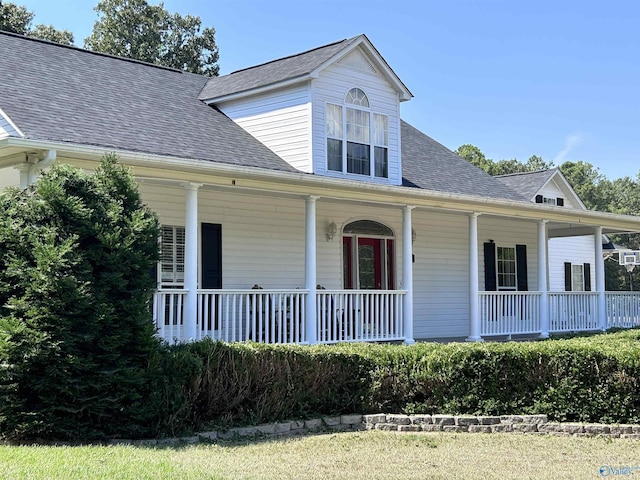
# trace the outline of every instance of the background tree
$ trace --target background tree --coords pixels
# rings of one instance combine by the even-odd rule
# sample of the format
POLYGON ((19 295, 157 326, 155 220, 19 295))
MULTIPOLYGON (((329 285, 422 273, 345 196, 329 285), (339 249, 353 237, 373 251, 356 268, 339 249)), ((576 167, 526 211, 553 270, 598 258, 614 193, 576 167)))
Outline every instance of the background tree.
POLYGON ((491 175, 503 175, 516 173, 529 172, 553 168, 553 162, 546 162, 541 157, 534 155, 530 157, 526 163, 519 162, 517 159, 494 161, 487 158, 483 152, 475 145, 466 144, 458 147, 455 153, 491 175))
POLYGON ((183 16, 176 13, 170 14, 164 7, 163 3, 151 5, 144 0, 101 0, 95 8, 99 18, 94 25, 92 33, 85 41, 85 48, 100 52, 134 59, 200 74, 215 76, 220 72, 217 62, 219 57, 214 28, 201 28, 201 18, 189 15, 183 16))
POLYGON ((67 30, 59 30, 51 25, 37 24, 28 34, 33 37, 47 40, 64 45, 70 46, 74 44, 74 37, 72 33, 67 30))
POLYGON ((39 24, 32 28, 32 22, 35 14, 22 6, 0 0, 0 30, 43 39, 66 45, 73 45, 74 41, 73 34, 66 30, 58 30, 53 27, 54 26, 39 24))
POLYGON ((590 163, 581 161, 575 162, 566 161, 560 167, 561 171, 585 205, 590 209, 594 209, 602 211, 609 211, 609 198, 611 184, 599 170, 590 163))
POLYGON ((24 6, 20 6, 0 0, 0 30, 19 34, 26 35, 30 28, 31 23, 35 14, 27 10, 24 6))
POLYGON ((150 405, 149 366, 160 350, 149 306, 155 282, 148 273, 158 257, 158 222, 155 214, 143 206, 130 170, 116 163, 115 157, 108 155, 94 175, 63 165, 55 166, 34 185, 24 190, 9 189, 0 195, 0 397, 0 436, 16 439, 48 438, 82 440, 118 436, 150 435, 157 409, 150 405))
POLYGON ((459 147, 455 151, 455 153, 477 167, 489 173, 493 167, 493 161, 486 158, 485 154, 476 146, 471 144, 464 144, 459 147))

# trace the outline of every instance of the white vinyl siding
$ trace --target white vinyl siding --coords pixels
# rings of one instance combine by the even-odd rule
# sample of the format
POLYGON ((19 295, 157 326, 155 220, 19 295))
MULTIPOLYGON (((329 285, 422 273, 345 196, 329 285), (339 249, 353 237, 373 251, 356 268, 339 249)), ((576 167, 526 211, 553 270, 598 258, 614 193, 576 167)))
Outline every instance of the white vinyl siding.
POLYGON ((569 262, 573 265, 581 265, 588 263, 592 265, 590 272, 592 289, 595 290, 595 251, 594 238, 591 234, 587 236, 578 236, 570 237, 550 238, 548 250, 549 256, 549 291, 560 292, 565 291, 564 264, 569 262))
MULTIPOLYGON (((198 192, 198 223, 222 224, 222 287, 228 289, 246 289, 258 284, 265 288, 304 288, 304 258, 305 204, 303 199, 239 194, 226 191, 217 191, 201 187, 198 192)), ((173 225, 184 224, 185 196, 183 188, 142 184, 141 189, 143 201, 159 214, 160 224, 173 225)), ((318 245, 324 240, 324 230, 318 225, 318 245)))
POLYGON ((465 337, 469 335, 469 278, 468 217, 464 215, 434 213, 414 210, 412 216, 412 224, 417 236, 413 244, 413 253, 415 260, 413 264, 414 278, 414 339, 446 337, 465 337))
POLYGON ((225 102, 217 105, 220 110, 291 165, 299 170, 310 173, 312 169, 311 158, 311 107, 308 85, 299 85, 235 101, 225 102))
POLYGON ((537 291, 537 226, 535 222, 531 222, 497 218, 489 217, 481 215, 478 219, 478 239, 479 243, 478 247, 479 255, 479 287, 481 291, 485 290, 484 281, 484 267, 483 244, 491 239, 498 246, 514 247, 517 245, 526 245, 527 265, 527 282, 529 291, 537 291))
MULTIPOLYGON (((398 185, 402 184, 400 149, 400 127, 399 104, 397 93, 385 79, 372 71, 357 70, 349 67, 345 64, 337 63, 320 72, 319 78, 312 80, 313 116, 312 134, 313 138, 313 170, 316 174, 342 177, 356 180, 398 185), (327 133, 326 110, 327 104, 340 105, 345 105, 345 96, 352 88, 360 88, 365 92, 368 98, 371 111, 387 118, 387 150, 388 178, 382 178, 374 176, 365 176, 352 173, 335 172, 327 169, 327 133)), ((376 141, 384 134, 378 134, 374 132, 373 145, 383 146, 376 141)), ((374 162, 374 153, 369 161, 374 162)))
POLYGON ((20 172, 16 168, 12 167, 8 167, 0 169, 0 190, 1 190, 9 186, 20 186, 20 172))

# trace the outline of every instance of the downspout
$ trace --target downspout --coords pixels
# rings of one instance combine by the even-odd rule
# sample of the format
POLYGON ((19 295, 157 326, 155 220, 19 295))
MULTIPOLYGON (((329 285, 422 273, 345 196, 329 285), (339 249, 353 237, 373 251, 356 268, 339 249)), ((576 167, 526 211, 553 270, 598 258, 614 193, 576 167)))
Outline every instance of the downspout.
POLYGON ((43 169, 47 168, 53 164, 57 158, 57 154, 56 150, 51 149, 47 151, 47 152, 44 158, 38 162, 34 164, 29 168, 28 177, 28 181, 29 185, 35 183, 39 174, 43 169))

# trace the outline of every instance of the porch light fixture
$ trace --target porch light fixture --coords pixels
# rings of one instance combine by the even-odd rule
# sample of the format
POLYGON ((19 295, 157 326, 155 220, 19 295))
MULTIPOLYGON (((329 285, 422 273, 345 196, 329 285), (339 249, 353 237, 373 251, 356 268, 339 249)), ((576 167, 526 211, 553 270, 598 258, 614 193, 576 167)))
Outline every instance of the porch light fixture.
POLYGON ((327 241, 331 241, 337 233, 337 226, 335 222, 331 221, 327 226, 326 231, 326 235, 327 241))

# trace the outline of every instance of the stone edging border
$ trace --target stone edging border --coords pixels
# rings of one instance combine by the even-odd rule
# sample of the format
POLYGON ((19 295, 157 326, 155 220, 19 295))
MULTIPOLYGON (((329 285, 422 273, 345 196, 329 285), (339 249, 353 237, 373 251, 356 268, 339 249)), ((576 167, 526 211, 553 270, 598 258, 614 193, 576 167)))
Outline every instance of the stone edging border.
POLYGON ((139 440, 113 439, 106 443, 113 445, 175 445, 247 438, 282 436, 328 431, 373 430, 403 432, 423 432, 516 433, 540 435, 586 437, 601 436, 615 438, 640 440, 640 425, 622 424, 615 425, 574 423, 548 422, 547 415, 460 416, 435 414, 430 415, 377 414, 363 415, 353 414, 307 420, 297 420, 244 427, 237 427, 226 430, 202 432, 190 437, 139 440))

